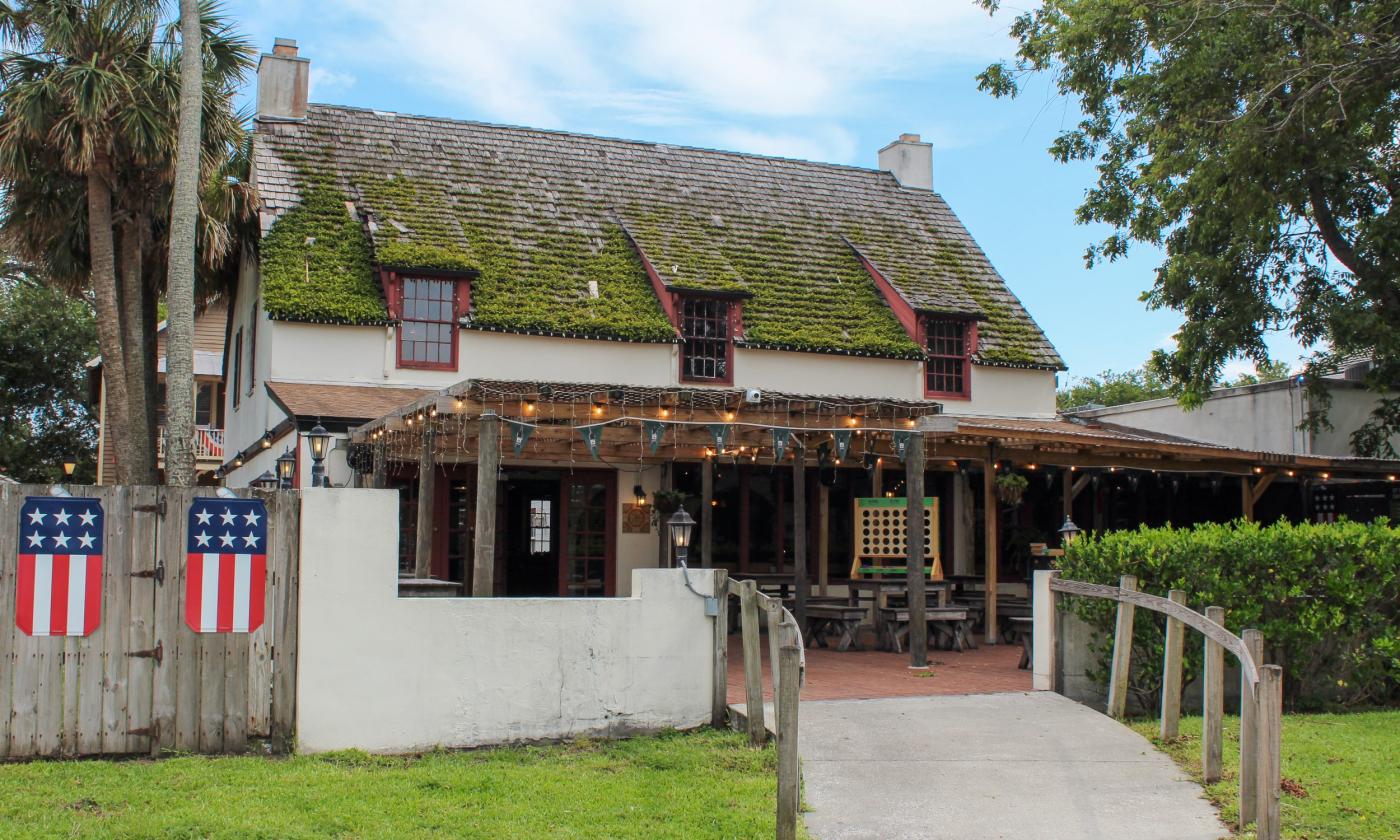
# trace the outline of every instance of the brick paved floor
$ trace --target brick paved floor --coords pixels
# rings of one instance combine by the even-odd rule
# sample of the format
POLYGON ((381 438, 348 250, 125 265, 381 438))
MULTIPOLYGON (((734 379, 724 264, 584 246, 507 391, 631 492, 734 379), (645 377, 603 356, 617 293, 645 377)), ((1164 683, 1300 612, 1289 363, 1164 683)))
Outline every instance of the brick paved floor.
MULTIPOLYGON (((801 695, 803 700, 833 700, 1029 691, 1032 683, 1030 671, 1017 669, 1021 652, 1020 645, 979 645, 978 649, 961 652, 929 650, 930 672, 909 670, 909 653, 897 654, 871 650, 871 633, 867 630, 862 638, 864 651, 837 652, 832 649, 810 648, 806 651, 807 681, 801 695)), ((740 634, 730 635, 728 665, 728 701, 742 704, 745 699, 740 634)), ((764 635, 762 644, 765 699, 772 699, 767 660, 769 643, 764 635)))

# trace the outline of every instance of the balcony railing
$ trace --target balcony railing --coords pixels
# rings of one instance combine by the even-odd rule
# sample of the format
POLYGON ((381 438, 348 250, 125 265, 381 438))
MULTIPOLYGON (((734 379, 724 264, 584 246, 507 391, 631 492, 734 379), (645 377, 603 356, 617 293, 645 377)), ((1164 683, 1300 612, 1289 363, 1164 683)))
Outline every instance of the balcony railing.
MULTIPOLYGON (((224 447, 224 430, 219 428, 196 426, 193 439, 196 461, 222 463, 224 447)), ((159 427, 156 442, 158 463, 163 464, 165 453, 165 442, 166 436, 164 427, 159 427)))

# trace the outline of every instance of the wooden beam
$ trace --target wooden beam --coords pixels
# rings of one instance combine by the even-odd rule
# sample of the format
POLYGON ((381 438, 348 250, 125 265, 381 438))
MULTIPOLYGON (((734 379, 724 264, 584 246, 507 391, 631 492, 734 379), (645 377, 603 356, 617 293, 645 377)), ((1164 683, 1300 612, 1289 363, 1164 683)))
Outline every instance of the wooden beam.
MULTIPOLYGON (((1241 688, 1239 791, 1239 814, 1238 825, 1241 830, 1257 819, 1258 787, 1258 700, 1256 686, 1251 684, 1241 668, 1242 683, 1241 688)), ((1262 632, 1256 629, 1245 629, 1241 634, 1241 639, 1257 667, 1264 665, 1263 652, 1264 641, 1262 632)))
POLYGON ((717 729, 724 726, 727 710, 728 631, 729 600, 728 573, 722 568, 714 573, 714 596, 718 602, 719 606, 713 627, 712 672, 711 725, 717 729))
POLYGON ((830 496, 829 487, 821 481, 819 476, 818 486, 817 503, 817 553, 819 593, 824 597, 828 595, 829 580, 830 540, 830 496))
POLYGON ((430 422, 422 433, 418 467, 416 535, 414 577, 421 579, 431 578, 432 553, 434 538, 435 487, 436 469, 434 459, 435 428, 430 422))
POLYGON ((975 567, 975 505, 967 474, 963 471, 954 471, 953 476, 953 555, 952 572, 957 575, 973 575, 975 567))
POLYGON ((1250 476, 1241 476, 1240 481, 1242 514, 1241 515, 1244 521, 1249 522, 1254 522, 1254 495, 1252 489, 1252 480, 1250 476))
POLYGON ((1061 469, 1062 501, 1063 513, 1065 520, 1072 520, 1075 496, 1074 485, 1074 475, 1072 471, 1068 469, 1061 469))
MULTIPOLYGON (((1205 783, 1209 784, 1220 780, 1223 770, 1224 658, 1224 647, 1206 636, 1204 655, 1202 745, 1202 775, 1205 783)), ((1224 626, 1225 610, 1220 607, 1210 606, 1205 611, 1206 618, 1218 625, 1224 626)))
POLYGON ((491 597, 494 593, 494 585, 498 474, 500 458, 499 439, 499 422, 494 412, 486 412, 481 416, 479 438, 472 589, 472 595, 476 597, 491 597))
POLYGON ((809 595, 810 583, 808 572, 807 543, 808 543, 806 481, 804 449, 801 443, 797 443, 792 469, 793 491, 792 506, 793 510, 795 599, 794 615, 799 636, 806 631, 807 600, 809 595))
POLYGON ((1259 686, 1257 718, 1257 736, 1258 766, 1256 780, 1256 840, 1278 840, 1281 834, 1281 739, 1282 717, 1282 669, 1276 665, 1266 665, 1259 668, 1259 686))
POLYGON ((711 568, 713 563, 714 480, 714 459, 706 458, 701 463, 701 485, 700 550, 701 568, 711 568))
POLYGON ((751 477, 749 468, 741 465, 738 469, 739 479, 739 530, 738 565, 740 573, 748 573, 751 556, 751 540, 750 483, 751 477))
MULTIPOLYGON (((658 518, 658 549, 657 568, 669 568, 671 564, 669 529, 666 520, 658 518)), ((659 490, 671 490, 673 482, 672 478, 673 468, 673 463, 662 463, 660 467, 659 490)))
POLYGON ((872 486, 871 497, 882 497, 884 494, 884 467, 882 458, 877 457, 872 473, 872 486))
MULTIPOLYGON (((1127 600, 1118 601, 1106 711, 1108 716, 1118 719, 1125 718, 1134 633, 1135 605, 1127 600)), ((1138 587, 1138 579, 1131 575, 1125 575, 1120 578, 1119 589, 1133 593, 1138 587)))
MULTIPOLYGON (((1179 619, 1167 615, 1166 626, 1161 703, 1160 737, 1169 740, 1179 736, 1180 706, 1183 676, 1183 662, 1185 626, 1179 619)), ((1174 589, 1168 593, 1169 600, 1185 606, 1187 594, 1184 590, 1174 589)))
POLYGON ((995 486, 995 447, 989 447, 984 465, 984 529, 985 533, 984 594, 984 608, 985 640, 988 645, 995 645, 998 641, 998 618, 997 614, 999 569, 999 509, 995 486))
POLYGON ((925 457, 924 440, 922 434, 915 434, 909 439, 905 462, 906 476, 906 577, 908 589, 910 668, 926 668, 928 664, 926 593, 924 566, 925 561, 924 540, 925 523, 924 496, 925 457))

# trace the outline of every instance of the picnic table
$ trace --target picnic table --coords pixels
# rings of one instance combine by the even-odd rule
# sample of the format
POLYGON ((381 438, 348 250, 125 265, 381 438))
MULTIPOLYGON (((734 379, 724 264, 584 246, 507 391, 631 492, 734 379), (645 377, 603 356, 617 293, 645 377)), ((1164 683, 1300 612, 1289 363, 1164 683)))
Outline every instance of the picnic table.
POLYGON ((760 591, 767 593, 776 592, 782 600, 789 598, 796 585, 796 577, 794 573, 788 572, 774 572, 770 573, 756 572, 736 572, 730 576, 737 580, 752 580, 760 591))
POLYGON ((1033 618, 1016 616, 1009 619, 1008 624, 1014 639, 1022 645, 1022 654, 1018 665, 1019 669, 1025 670, 1031 668, 1033 637, 1033 618))

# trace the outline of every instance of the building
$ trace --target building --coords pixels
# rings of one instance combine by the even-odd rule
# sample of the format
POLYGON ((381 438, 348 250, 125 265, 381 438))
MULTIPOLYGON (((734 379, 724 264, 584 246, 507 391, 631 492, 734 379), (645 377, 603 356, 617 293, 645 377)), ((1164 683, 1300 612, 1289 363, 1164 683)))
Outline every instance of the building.
MULTIPOLYGON (((214 483, 216 473, 224 459, 222 419, 226 394, 222 369, 228 314, 227 306, 217 298, 197 311, 194 327, 195 427, 194 445, 197 479, 201 483, 214 483)), ((99 356, 88 362, 89 376, 98 406, 99 431, 97 484, 114 484, 116 456, 106 433, 105 410, 106 381, 99 356)), ((165 420, 166 322, 157 325, 156 420, 156 454, 158 470, 164 470, 165 420)))

